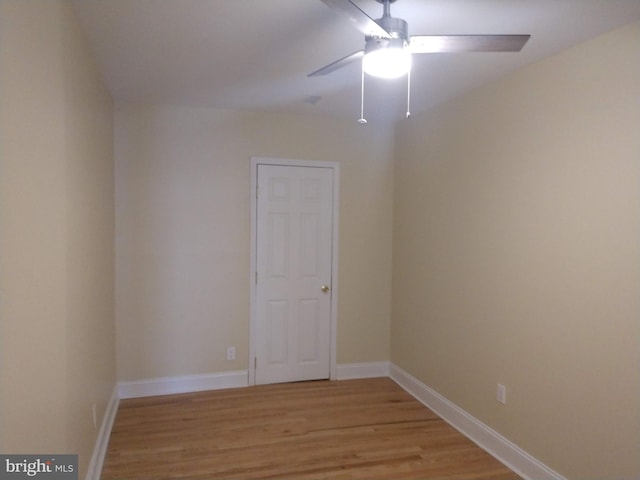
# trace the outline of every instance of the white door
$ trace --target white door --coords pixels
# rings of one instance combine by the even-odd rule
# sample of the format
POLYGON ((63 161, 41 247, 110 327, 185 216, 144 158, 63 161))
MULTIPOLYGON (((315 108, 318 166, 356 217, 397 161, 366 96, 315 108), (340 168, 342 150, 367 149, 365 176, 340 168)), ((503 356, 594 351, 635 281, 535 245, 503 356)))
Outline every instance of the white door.
POLYGON ((258 164, 257 176, 256 255, 257 278, 256 282, 255 361, 255 379, 257 384, 326 379, 330 377, 331 345, 331 310, 333 183, 333 169, 325 168, 258 164))

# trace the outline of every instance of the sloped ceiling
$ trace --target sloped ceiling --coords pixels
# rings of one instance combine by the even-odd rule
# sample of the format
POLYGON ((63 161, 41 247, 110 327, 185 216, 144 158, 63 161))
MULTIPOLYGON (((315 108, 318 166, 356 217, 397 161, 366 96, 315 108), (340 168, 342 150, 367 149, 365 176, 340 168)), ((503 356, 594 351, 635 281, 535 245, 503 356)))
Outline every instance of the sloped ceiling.
MULTIPOLYGON (((74 7, 108 88, 115 100, 153 102, 197 106, 326 115, 358 119, 360 108, 360 66, 353 64, 327 76, 308 78, 307 74, 363 47, 364 37, 344 19, 319 0, 76 0, 74 7)), ((411 112, 416 114, 514 70, 640 18, 640 0, 398 0, 391 8, 392 15, 409 21, 410 34, 531 34, 532 38, 520 53, 415 54, 411 82, 411 112)), ((365 116, 369 121, 392 122, 405 117, 407 90, 406 79, 386 80, 367 78, 365 89, 365 116)), ((382 6, 374 0, 353 0, 374 19, 381 16, 382 6)))

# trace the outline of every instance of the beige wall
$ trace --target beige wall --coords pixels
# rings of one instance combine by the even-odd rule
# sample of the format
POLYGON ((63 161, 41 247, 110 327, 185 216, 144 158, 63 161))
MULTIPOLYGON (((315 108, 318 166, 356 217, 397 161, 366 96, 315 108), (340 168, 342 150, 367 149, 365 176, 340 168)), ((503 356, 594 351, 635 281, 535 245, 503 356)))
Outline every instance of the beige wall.
POLYGON ((4 453, 80 453, 80 476, 86 471, 97 434, 91 413, 94 402, 100 422, 115 384, 114 309, 114 189, 112 103, 90 58, 70 4, 56 1, 7 1, 0 3, 0 86, 2 90, 0 114, 0 290, 3 296, 0 305, 0 450, 4 453))
POLYGON ((640 478, 640 376, 637 369, 640 364, 640 24, 636 23, 564 52, 398 126, 396 142, 392 326, 391 360, 569 479, 640 478), (503 406, 495 400, 497 382, 507 386, 507 404, 503 406))
POLYGON ((393 131, 380 127, 361 128, 354 120, 338 120, 329 118, 123 103, 116 106, 116 297, 118 377, 122 381, 248 369, 250 224, 250 156, 336 161, 341 163, 340 245, 338 327, 338 364, 389 359, 392 213, 393 131), (237 361, 226 361, 226 346, 237 346, 237 361))

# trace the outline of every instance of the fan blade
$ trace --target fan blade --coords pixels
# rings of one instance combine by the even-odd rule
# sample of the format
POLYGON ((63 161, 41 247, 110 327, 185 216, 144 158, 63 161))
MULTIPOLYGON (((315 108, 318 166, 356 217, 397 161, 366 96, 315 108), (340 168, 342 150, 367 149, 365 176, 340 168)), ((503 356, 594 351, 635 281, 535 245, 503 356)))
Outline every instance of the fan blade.
POLYGON ((320 0, 335 11, 347 17, 354 27, 356 28, 367 36, 372 36, 386 38, 392 38, 392 35, 379 25, 375 20, 370 17, 355 4, 350 0, 320 0))
POLYGON ((517 52, 521 50, 530 37, 530 35, 444 35, 440 36, 421 35, 417 36, 411 36, 409 46, 410 52, 415 53, 478 52, 517 52))
POLYGON ((364 50, 359 51, 344 57, 307 75, 309 77, 326 75, 355 61, 363 57, 364 55, 364 50))

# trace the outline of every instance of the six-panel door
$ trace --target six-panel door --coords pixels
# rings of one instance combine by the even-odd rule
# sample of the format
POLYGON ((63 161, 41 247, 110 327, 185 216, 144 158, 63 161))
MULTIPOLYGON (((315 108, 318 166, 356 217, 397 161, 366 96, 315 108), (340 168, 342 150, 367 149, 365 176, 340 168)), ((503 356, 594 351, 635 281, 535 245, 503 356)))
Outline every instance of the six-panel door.
POLYGON ((330 378, 331 274, 332 250, 333 173, 329 168, 267 165, 260 164, 258 168, 257 229, 256 340, 256 384, 330 378))

